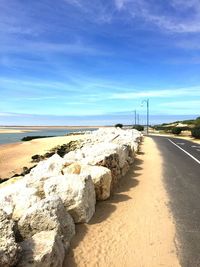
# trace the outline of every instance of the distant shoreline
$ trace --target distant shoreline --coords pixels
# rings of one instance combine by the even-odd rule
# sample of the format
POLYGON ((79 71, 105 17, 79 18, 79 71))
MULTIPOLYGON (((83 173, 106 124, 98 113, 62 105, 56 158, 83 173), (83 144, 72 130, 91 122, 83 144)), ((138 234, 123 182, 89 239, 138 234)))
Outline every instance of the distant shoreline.
MULTIPOLYGON (((20 133, 33 132, 38 131, 44 129, 42 130, 49 129, 67 129, 65 130, 73 129, 71 130, 80 129, 92 129, 97 128, 95 129, 101 128, 106 126, 0 126, 0 134, 20 133)), ((111 126, 107 126, 105 127, 109 127, 111 126)))
POLYGON ((27 126, 29 125, 25 126, 11 126, 13 125, 9 126, 2 126, 4 125, 0 126, 0 129, 18 129, 25 128, 34 129, 49 128, 56 128, 71 129, 78 129, 82 128, 80 129, 95 128, 99 128, 112 127, 114 126, 27 126))
POLYGON ((9 128, 5 129, 7 128, 0 128, 0 134, 4 134, 15 133, 23 133, 34 132, 38 131, 36 129, 34 130, 35 129, 27 130, 15 129, 9 128))

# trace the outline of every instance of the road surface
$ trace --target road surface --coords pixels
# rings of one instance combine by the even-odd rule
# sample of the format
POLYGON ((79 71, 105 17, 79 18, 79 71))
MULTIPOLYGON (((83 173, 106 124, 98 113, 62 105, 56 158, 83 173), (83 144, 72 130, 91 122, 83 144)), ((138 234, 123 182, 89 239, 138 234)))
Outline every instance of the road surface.
MULTIPOLYGON (((163 174, 165 186, 170 198, 170 206, 175 220, 177 237, 179 242, 178 249, 180 264, 184 267, 200 267, 200 144, 195 144, 189 141, 177 138, 164 137, 158 136, 150 136, 155 141, 160 152, 163 158, 163 174)), ((156 169, 156 162, 155 167, 156 169)))

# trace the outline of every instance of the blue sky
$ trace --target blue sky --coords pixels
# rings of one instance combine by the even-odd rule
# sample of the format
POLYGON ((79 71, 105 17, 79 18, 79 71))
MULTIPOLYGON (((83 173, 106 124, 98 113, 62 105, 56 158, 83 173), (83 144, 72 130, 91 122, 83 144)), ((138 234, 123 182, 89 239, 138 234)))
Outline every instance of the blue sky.
POLYGON ((0 124, 40 125, 51 124, 79 125, 88 124, 111 124, 116 122, 133 123, 133 110, 137 109, 142 123, 145 123, 145 107, 140 106, 142 99, 150 98, 151 123, 200 116, 200 0, 171 0, 167 1, 157 0, 45 0, 38 1, 26 0, 0 0, 0 90, 1 94, 0 103, 0 124))

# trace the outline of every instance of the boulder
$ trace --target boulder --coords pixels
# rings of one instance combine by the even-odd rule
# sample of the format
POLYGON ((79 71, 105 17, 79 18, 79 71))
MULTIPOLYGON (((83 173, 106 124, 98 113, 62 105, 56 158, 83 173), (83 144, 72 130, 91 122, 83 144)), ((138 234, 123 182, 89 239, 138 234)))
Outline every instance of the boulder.
POLYGON ((95 194, 94 185, 90 176, 86 175, 67 174, 62 176, 53 177, 45 181, 44 188, 45 196, 47 197, 53 195, 57 195, 61 198, 66 209, 71 215, 76 223, 85 222, 89 221, 93 215, 95 211, 95 207, 96 199, 95 194))
POLYGON ((127 162, 129 161, 125 161, 125 162, 122 168, 121 169, 121 173, 122 177, 125 176, 128 171, 130 167, 129 163, 127 162))
POLYGON ((81 174, 83 174, 90 175, 94 184, 95 188, 96 198, 98 200, 104 200, 110 197, 110 189, 112 178, 110 169, 100 166, 82 165, 81 168, 81 174))
POLYGON ((14 208, 13 211, 12 218, 16 221, 18 221, 26 212, 30 207, 41 200, 41 199, 37 194, 37 190, 33 188, 29 188, 25 187, 23 191, 18 192, 15 197, 13 197, 14 208))
POLYGON ((18 256, 20 251, 20 247, 18 245, 15 241, 14 228, 14 223, 3 210, 0 210, 0 266, 3 267, 8 267, 15 266, 18 260, 18 256))
MULTIPOLYGON (((121 156, 119 156, 121 152, 119 152, 121 147, 119 144, 117 144, 106 142, 99 142, 101 143, 91 144, 87 144, 80 150, 82 151, 74 151, 73 159, 84 165, 103 166, 111 170, 112 175, 111 190, 116 186, 121 175, 120 164, 121 156), (82 159, 76 155, 83 155, 82 159)), ((65 162, 68 163, 72 160, 72 157, 67 154, 64 158, 65 162)), ((105 135, 104 138, 105 140, 105 135)))
MULTIPOLYGON (((11 195, 5 196, 1 196, 0 194, 0 209, 4 211, 8 216, 8 217, 12 218, 12 216, 14 209, 15 206, 14 205, 13 199, 11 195)), ((1 191, 0 189, 0 193, 1 195, 1 191)))
POLYGON ((60 198, 56 196, 51 196, 42 200, 31 207, 24 213, 23 217, 19 220, 18 225, 18 229, 23 239, 31 238, 33 235, 42 231, 56 230, 61 237, 62 235, 67 248, 71 239, 75 233, 75 226, 73 221, 70 215, 66 211, 60 198))
POLYGON ((119 160, 119 164, 120 168, 123 168, 131 154, 132 154, 131 147, 128 145, 122 145, 118 150, 119 160))
POLYGON ((0 183, 0 192, 2 188, 3 189, 4 189, 12 185, 13 184, 20 183, 20 181, 25 177, 21 176, 16 176, 18 177, 14 177, 9 179, 2 183, 0 183))
POLYGON ((116 128, 102 128, 98 130, 93 132, 92 136, 91 134, 91 138, 92 140, 96 140, 99 142, 103 142, 105 139, 105 135, 106 137, 106 138, 109 142, 114 142, 117 138, 123 139, 123 143, 122 141, 121 144, 127 144, 127 142, 133 141, 140 142, 142 136, 141 132, 138 131, 134 129, 125 129, 127 130, 116 128))
POLYGON ((31 170, 30 175, 32 177, 49 177, 57 175, 61 173, 62 168, 63 164, 63 159, 57 154, 55 154, 46 160, 39 162, 39 163, 36 167, 31 170))
POLYGON ((25 177, 27 182, 26 182, 29 187, 33 187, 37 189, 38 193, 39 196, 42 197, 44 196, 43 187, 44 181, 50 177, 55 176, 62 174, 62 170, 64 163, 63 159, 57 154, 55 154, 46 160, 39 162, 39 163, 36 167, 31 170, 30 174, 26 175, 25 177))
POLYGON ((71 164, 72 162, 76 162, 82 165, 104 166, 110 170, 112 175, 111 188, 111 192, 118 185, 119 179, 125 175, 129 169, 130 165, 134 162, 135 154, 138 150, 138 142, 140 141, 142 134, 136 130, 132 129, 128 130, 125 130, 113 128, 104 128, 94 131, 90 138, 90 142, 85 143, 83 147, 75 151, 69 153, 65 155, 64 160, 66 164, 71 164), (104 140, 106 135, 106 141, 104 140))
POLYGON ((62 169, 63 174, 80 174, 81 170, 81 165, 76 162, 74 163, 73 163, 67 166, 62 169))
POLYGON ((49 266, 56 267, 62 267, 65 255, 65 251, 62 240, 58 235, 56 231, 52 230, 53 231, 43 231, 34 235, 30 238, 20 243, 22 250, 22 256, 18 264, 17 263, 17 267, 51 267, 49 266))
POLYGON ((121 170, 119 164, 119 155, 116 153, 114 153, 104 157, 103 159, 98 161, 95 165, 99 166, 103 166, 109 169, 110 169, 112 175, 111 188, 111 193, 113 190, 117 185, 121 176, 121 170))
POLYGON ((71 151, 65 155, 63 159, 66 165, 67 164, 72 164, 72 163, 81 161, 84 157, 85 159, 85 155, 82 150, 83 149, 76 149, 78 150, 71 151))
POLYGON ((15 220, 18 220, 26 210, 36 202, 40 200, 40 198, 37 194, 37 190, 33 188, 28 188, 26 183, 26 179, 23 177, 24 178, 17 179, 15 178, 10 181, 6 182, 4 186, 0 188, 0 207, 11 217, 15 220))

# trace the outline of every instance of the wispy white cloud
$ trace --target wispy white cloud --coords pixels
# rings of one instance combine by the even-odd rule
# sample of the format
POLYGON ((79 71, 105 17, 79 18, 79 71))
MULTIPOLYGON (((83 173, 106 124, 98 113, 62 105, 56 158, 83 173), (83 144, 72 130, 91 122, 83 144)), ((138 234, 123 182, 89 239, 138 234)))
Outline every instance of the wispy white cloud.
POLYGON ((176 43, 175 45, 180 48, 188 50, 200 50, 200 44, 199 40, 195 38, 195 40, 193 37, 192 39, 187 39, 181 40, 181 41, 176 43))
POLYGON ((189 56, 191 55, 183 57, 179 58, 181 57, 168 58, 166 61, 167 64, 176 65, 199 65, 200 63, 200 56, 189 56))
POLYGON ((200 4, 199 0, 192 0, 188 1, 182 0, 172 0, 170 1, 171 5, 172 6, 177 9, 186 10, 190 9, 194 10, 194 12, 198 13, 200 10, 200 4))
POLYGON ((0 112, 0 118, 1 116, 4 117, 9 117, 17 115, 14 113, 5 112, 0 112))
POLYGON ((184 0, 171 0, 165 3, 165 5, 168 5, 173 12, 167 13, 165 9, 156 1, 153 3, 146 0, 115 0, 116 8, 120 11, 123 7, 123 12, 126 8, 127 13, 133 17, 133 18, 137 17, 143 20, 151 23, 162 29, 170 32, 181 33, 191 33, 200 32, 200 2, 197 0, 186 1, 184 0), (189 16, 187 16, 182 12, 188 12, 189 16))
POLYGON ((200 96, 200 87, 190 87, 188 88, 181 88, 165 89, 148 91, 142 90, 138 90, 134 92, 128 92, 114 93, 110 95, 110 98, 113 99, 120 99, 124 100, 128 99, 132 99, 149 98, 173 98, 179 96, 200 96))
POLYGON ((125 5, 127 1, 128 0, 115 0, 115 3, 118 10, 121 10, 125 5))
POLYGON ((165 107, 169 107, 175 109, 181 109, 179 108, 188 109, 199 109, 200 105, 200 100, 189 100, 185 101, 187 100, 182 101, 176 100, 178 101, 166 102, 159 104, 159 106, 165 107))
POLYGON ((80 7, 84 6, 83 5, 83 1, 79 0, 64 0, 64 2, 68 3, 68 4, 80 7))
POLYGON ((190 99, 186 100, 182 100, 178 99, 175 101, 171 101, 160 103, 157 107, 162 109, 166 114, 181 114, 179 115, 186 114, 190 115, 189 114, 194 115, 195 114, 199 114, 199 110, 200 102, 199 100, 192 100, 190 99))
MULTIPOLYGON (((114 11, 112 7, 111 9, 111 1, 104 2, 100 0, 93 1, 89 0, 64 0, 65 3, 73 6, 79 8, 79 10, 81 10, 83 14, 85 14, 87 20, 90 20, 97 23, 110 23, 113 17, 113 13, 114 11)), ((121 1, 123 0, 119 0, 121 1)))
POLYGON ((68 90, 70 85, 69 82, 67 83, 57 81, 33 80, 19 79, 9 78, 0 77, 0 81, 2 89, 3 88, 10 88, 15 87, 15 88, 19 87, 32 88, 35 90, 36 88, 41 89, 57 89, 65 91, 67 88, 68 90))
POLYGON ((39 33, 43 32, 42 28, 37 25, 37 23, 33 23, 32 18, 29 14, 26 9, 20 1, 11 1, 7 2, 6 0, 1 0, 0 3, 0 32, 3 36, 4 37, 8 35, 28 35, 35 36, 39 33))
POLYGON ((43 53, 48 54, 46 53, 56 54, 60 53, 61 54, 75 54, 96 55, 94 56, 101 55, 108 55, 112 53, 102 51, 102 50, 94 46, 86 44, 82 42, 78 42, 70 43, 72 42, 66 43, 46 42, 24 41, 16 40, 15 44, 9 43, 2 44, 0 45, 1 49, 1 53, 22 53, 26 52, 30 53, 43 53))

